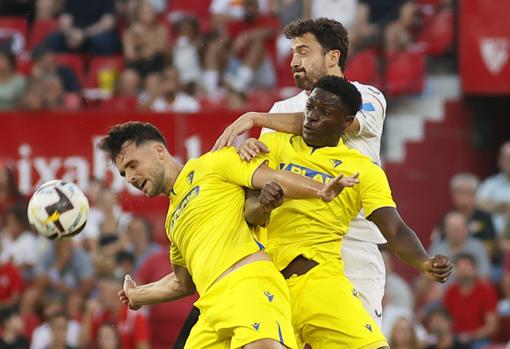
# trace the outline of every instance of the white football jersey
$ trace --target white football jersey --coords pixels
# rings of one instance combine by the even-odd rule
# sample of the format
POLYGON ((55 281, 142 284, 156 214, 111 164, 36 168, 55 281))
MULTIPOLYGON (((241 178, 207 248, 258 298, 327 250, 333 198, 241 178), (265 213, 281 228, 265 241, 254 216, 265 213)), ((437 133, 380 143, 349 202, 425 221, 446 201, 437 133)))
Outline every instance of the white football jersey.
MULTIPOLYGON (((356 135, 350 135, 344 134, 342 138, 347 146, 358 150, 363 154, 369 157, 374 162, 381 166, 380 153, 380 147, 387 104, 384 96, 376 87, 355 82, 351 82, 356 86, 362 97, 362 109, 355 115, 360 125, 360 129, 356 135)), ((352 221, 346 238, 355 239, 380 244, 386 243, 386 241, 376 226, 371 222, 366 220, 362 210, 357 218, 352 221)), ((294 96, 284 100, 275 102, 269 113, 283 113, 304 112, 308 98, 308 93, 303 91, 294 96)), ((260 133, 272 132, 272 130, 264 128, 260 133)))

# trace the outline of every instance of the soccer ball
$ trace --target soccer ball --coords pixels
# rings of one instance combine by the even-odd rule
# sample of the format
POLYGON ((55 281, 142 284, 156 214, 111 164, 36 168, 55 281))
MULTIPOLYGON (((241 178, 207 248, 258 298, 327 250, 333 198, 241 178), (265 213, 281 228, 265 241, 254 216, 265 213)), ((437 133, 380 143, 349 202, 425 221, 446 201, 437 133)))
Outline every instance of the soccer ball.
POLYGON ((89 204, 87 198, 76 184, 59 180, 51 180, 44 183, 35 191, 30 200, 28 206, 28 218, 30 223, 35 230, 42 235, 50 239, 58 239, 75 236, 82 231, 86 224, 89 208, 89 204))

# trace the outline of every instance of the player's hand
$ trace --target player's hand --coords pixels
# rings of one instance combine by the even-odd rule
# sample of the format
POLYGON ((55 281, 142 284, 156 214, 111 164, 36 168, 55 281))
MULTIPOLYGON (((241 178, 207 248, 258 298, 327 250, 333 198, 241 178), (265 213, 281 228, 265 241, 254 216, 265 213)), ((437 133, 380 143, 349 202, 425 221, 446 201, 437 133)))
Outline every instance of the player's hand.
POLYGON ((265 185, 262 190, 259 199, 262 209, 266 212, 270 212, 274 209, 282 205, 284 198, 284 193, 282 188, 277 182, 272 182, 265 185))
POLYGON ((358 178, 359 172, 349 177, 344 177, 342 174, 332 180, 323 187, 323 189, 318 192, 319 197, 325 202, 329 202, 339 195, 342 190, 347 187, 352 187, 360 182, 358 178))
POLYGON ((256 157, 260 153, 269 153, 270 151, 265 144, 254 138, 249 138, 243 142, 238 151, 239 154, 242 160, 249 161, 256 157))
POLYGON ((256 113, 252 112, 249 112, 242 115, 226 128, 222 134, 217 140, 215 144, 212 149, 212 151, 220 150, 224 147, 232 146, 234 140, 237 136, 254 127, 255 123, 254 118, 256 113))
POLYGON ((141 305, 134 305, 130 299, 130 295, 133 290, 137 287, 136 283, 132 280, 130 275, 126 275, 124 280, 123 289, 119 291, 117 295, 118 295, 121 302, 126 305, 131 309, 133 310, 137 310, 141 308, 141 305))
POLYGON ((424 262, 424 272, 427 277, 435 281, 442 283, 446 282, 451 274, 453 269, 453 265, 448 257, 441 255, 437 255, 431 258, 430 258, 424 262))

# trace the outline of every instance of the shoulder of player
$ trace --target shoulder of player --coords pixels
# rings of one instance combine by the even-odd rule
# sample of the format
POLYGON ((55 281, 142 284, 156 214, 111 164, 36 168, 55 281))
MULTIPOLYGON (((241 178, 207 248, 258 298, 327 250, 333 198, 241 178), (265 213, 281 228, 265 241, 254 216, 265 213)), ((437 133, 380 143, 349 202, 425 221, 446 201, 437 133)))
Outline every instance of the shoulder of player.
POLYGON ((386 100, 382 92, 375 87, 374 86, 362 84, 358 82, 352 82, 361 94, 363 102, 367 100, 376 100, 380 103, 382 108, 386 110, 386 100))
POLYGON ((360 152, 356 149, 352 148, 348 148, 348 152, 347 155, 350 163, 356 171, 360 173, 361 178, 365 177, 367 173, 372 174, 379 172, 385 172, 379 165, 375 163, 368 157, 360 152))
POLYGON ((279 112, 291 112, 294 110, 299 109, 299 110, 303 109, 305 105, 308 98, 306 91, 301 91, 301 92, 293 96, 283 100, 278 101, 273 104, 272 110, 279 112))

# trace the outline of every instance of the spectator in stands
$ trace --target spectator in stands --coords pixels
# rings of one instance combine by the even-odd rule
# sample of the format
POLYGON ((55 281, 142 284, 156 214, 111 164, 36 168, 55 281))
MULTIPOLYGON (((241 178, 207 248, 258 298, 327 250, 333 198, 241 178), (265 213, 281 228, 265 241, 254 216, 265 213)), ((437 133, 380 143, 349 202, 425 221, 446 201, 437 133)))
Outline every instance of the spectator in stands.
MULTIPOLYGON (((151 330, 151 349, 166 349, 174 346, 185 321, 196 298, 196 296, 184 298, 176 301, 157 304, 150 306, 148 319, 151 330)), ((138 270, 134 278, 138 282, 142 284, 153 282, 172 272, 171 266, 168 262, 168 252, 164 250, 160 250, 145 261, 138 270)))
POLYGON ((38 20, 45 21, 52 20, 62 11, 63 1, 59 0, 35 0, 35 15, 38 20))
POLYGON ((123 248, 125 242, 120 240, 123 236, 131 219, 131 213, 125 212, 119 203, 117 195, 111 190, 105 188, 99 194, 94 204, 90 209, 87 223, 82 233, 77 236, 81 238, 89 239, 90 249, 93 255, 99 246, 105 246, 109 245, 109 254, 113 257, 117 251, 123 248))
POLYGON ((384 47, 386 51, 390 53, 408 50, 413 42, 413 25, 415 24, 417 15, 417 7, 414 1, 407 1, 400 7, 398 19, 388 24, 384 32, 384 47))
POLYGON ((32 51, 32 58, 33 64, 31 72, 31 78, 37 80, 41 79, 45 75, 57 75, 60 79, 62 83, 64 91, 67 93, 80 93, 80 85, 76 76, 72 70, 66 66, 57 64, 55 52, 51 48, 44 44, 41 44, 32 51))
POLYGON ((73 292, 79 292, 84 295, 88 295, 94 284, 94 272, 90 256, 80 248, 74 246, 71 240, 60 240, 50 246, 50 247, 40 258, 37 263, 36 268, 37 279, 36 282, 40 290, 45 290, 57 292, 63 295, 67 295, 73 292))
POLYGON ((470 347, 466 344, 459 341, 453 333, 453 327, 451 315, 444 308, 436 308, 430 312, 428 316, 427 327, 428 332, 433 336, 433 343, 426 347, 426 349, 469 349, 470 347))
POLYGON ((120 341, 122 349, 146 349, 150 348, 150 330, 146 319, 142 312, 130 310, 126 306, 119 302, 117 294, 118 290, 122 288, 122 283, 112 276, 106 275, 100 278, 98 282, 99 295, 98 300, 93 299, 88 301, 86 305, 86 309, 83 318, 80 339, 80 347, 85 348, 89 347, 97 337, 99 329, 105 323, 114 323, 119 333, 120 341))
MULTIPOLYGON (((479 184, 479 180, 475 175, 468 173, 460 173, 451 178, 450 183, 450 192, 453 203, 453 210, 463 214, 468 222, 468 227, 470 236, 483 242, 492 261, 496 262, 499 254, 496 248, 496 235, 491 216, 490 214, 476 207, 476 192, 479 184)), ((433 241, 433 245, 436 245, 445 238, 444 227, 444 216, 443 216, 431 237, 433 241)))
POLYGON ((115 30, 115 15, 114 0, 92 0, 88 1, 76 0, 65 0, 63 11, 59 19, 59 31, 48 36, 46 40, 47 45, 57 52, 89 52, 99 55, 109 55, 118 52, 119 43, 115 30))
POLYGON ((11 110, 17 108, 21 100, 26 88, 26 82, 24 78, 16 72, 16 58, 13 53, 6 49, 0 49, 0 110, 11 110))
POLYGON ((98 331, 96 347, 98 349, 121 349, 120 344, 119 335, 116 328, 114 324, 104 323, 99 327, 98 331))
POLYGON ((199 42, 200 33, 198 20, 194 17, 190 16, 184 16, 176 21, 173 25, 173 30, 175 34, 175 45, 174 45, 172 61, 177 71, 184 89, 189 95, 194 95, 196 88, 202 77, 201 66, 199 53, 200 41, 199 42))
POLYGON ((3 218, 3 230, 0 236, 0 258, 5 261, 10 260, 21 270, 24 280, 30 281, 33 277, 33 269, 36 263, 36 253, 34 253, 37 249, 36 238, 30 230, 25 204, 19 204, 4 211, 3 218))
POLYGON ((151 3, 144 1, 139 1, 134 21, 123 34, 123 44, 124 56, 128 67, 134 69, 144 77, 151 73, 162 71, 169 57, 170 52, 168 27, 157 20, 155 11, 151 3))
POLYGON ((227 85, 235 91, 240 92, 244 92, 249 87, 269 88, 275 85, 276 79, 273 64, 271 58, 268 53, 268 45, 275 45, 274 41, 276 36, 280 29, 277 23, 272 18, 261 15, 258 1, 254 0, 244 0, 244 20, 231 22, 228 26, 228 35, 231 41, 231 56, 225 77, 227 85))
POLYGON ((499 328, 498 333, 495 339, 499 342, 510 342, 510 331, 507 330, 510 328, 510 252, 508 252, 505 261, 504 270, 501 285, 501 289, 502 299, 498 302, 497 309, 499 328))
POLYGON ((490 263, 488 255, 483 244, 478 240, 470 236, 466 218, 461 212, 453 211, 447 214, 444 219, 444 229, 446 239, 431 248, 431 254, 441 254, 452 258, 461 253, 468 253, 475 257, 478 268, 478 275, 484 278, 488 278, 490 275, 490 263))
POLYGON ((140 96, 139 101, 140 107, 143 109, 149 109, 156 112, 166 112, 189 113, 197 112, 201 109, 198 101, 191 96, 181 92, 179 84, 179 78, 175 69, 168 65, 161 74, 152 74, 148 76, 145 82, 145 92, 140 96))
POLYGON ((421 346, 418 340, 414 325, 411 320, 405 317, 400 317, 394 324, 392 329, 390 338, 389 342, 391 349, 420 349, 421 346))
POLYGON ((130 223, 127 229, 127 236, 129 240, 129 247, 135 258, 134 266, 136 272, 143 263, 154 254, 161 251, 161 247, 157 244, 153 242, 153 231, 151 223, 146 219, 142 217, 135 217, 130 223))
MULTIPOLYGON (((78 347, 69 345, 68 339, 69 335, 69 321, 68 317, 63 311, 52 316, 49 322, 49 326, 51 330, 51 335, 52 339, 49 345, 44 349, 73 349, 78 347)), ((75 334, 78 335, 78 333, 75 334)))
POLYGON ((23 284, 21 272, 18 269, 12 262, 0 257, 0 312, 3 312, 4 310, 12 307, 18 305, 23 287, 23 284))
POLYGON ((117 278, 121 279, 127 274, 132 275, 135 271, 135 259, 134 254, 125 250, 121 250, 116 254, 115 259, 115 269, 114 273, 117 278))
MULTIPOLYGON (((66 315, 65 315, 63 303, 61 298, 52 297, 45 300, 42 305, 42 317, 44 322, 35 329, 32 335, 30 349, 47 349, 54 341, 54 325, 60 326, 63 321, 58 319, 64 317, 66 330, 65 333, 64 344, 70 347, 78 347, 78 339, 80 331, 80 324, 74 320, 68 320, 66 315), (54 321, 56 317, 58 320, 54 321)), ((61 341, 58 337, 56 341, 61 341)))
MULTIPOLYGON (((14 174, 11 168, 7 164, 0 160, 0 216, 2 216, 5 209, 13 205, 20 204, 24 201, 23 197, 19 192, 16 183, 14 174)), ((0 222, 0 229, 3 223, 0 222)))
POLYGON ((454 332, 458 337, 461 342, 470 344, 473 349, 479 349, 489 342, 489 338, 497 331, 497 317, 496 313, 497 299, 497 295, 491 284, 484 281, 478 277, 477 262, 474 256, 466 253, 461 253, 456 256, 455 263, 456 274, 454 283, 447 289, 443 302, 443 306, 448 310, 452 317, 454 328, 454 332))
POLYGON ((333 19, 340 22, 349 31, 354 25, 356 21, 358 10, 358 0, 305 0, 305 18, 318 18, 323 17, 333 19))
POLYGON ((498 165, 501 172, 498 174, 488 178, 480 184, 477 194, 477 199, 479 207, 485 210, 493 215, 494 223, 497 233, 503 238, 502 247, 506 250, 510 250, 510 140, 501 145, 498 161, 498 165))
POLYGON ((35 78, 31 78, 27 91, 23 99, 22 105, 25 109, 32 110, 75 110, 79 108, 81 103, 79 95, 74 93, 65 94, 63 83, 60 77, 56 74, 51 73, 49 74, 43 74, 39 79, 35 78))
POLYGON ((12 309, 3 309, 0 315, 1 323, 3 330, 2 334, 0 338, 0 349, 9 349, 13 348, 18 349, 29 349, 29 343, 27 339, 22 335, 23 331, 23 322, 19 314, 16 310, 12 309))
POLYGON ((131 98, 137 98, 140 93, 142 80, 140 74, 136 70, 128 68, 122 71, 118 78, 116 86, 116 91, 115 93, 116 97, 131 98))

